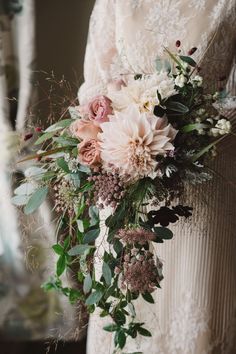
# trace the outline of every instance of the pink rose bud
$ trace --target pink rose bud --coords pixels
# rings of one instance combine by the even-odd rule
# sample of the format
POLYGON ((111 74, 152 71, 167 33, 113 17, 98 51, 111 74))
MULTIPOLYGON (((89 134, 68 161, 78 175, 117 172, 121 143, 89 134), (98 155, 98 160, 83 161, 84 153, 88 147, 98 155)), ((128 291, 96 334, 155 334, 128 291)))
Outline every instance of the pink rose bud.
POLYGON ((96 139, 99 132, 101 131, 100 128, 91 121, 80 119, 77 120, 71 124, 70 129, 72 135, 81 140, 83 140, 96 139))
POLYGON ((98 125, 109 120, 108 116, 113 112, 111 104, 111 100, 107 97, 102 95, 100 96, 96 96, 88 105, 88 119, 92 121, 97 125, 98 125))
POLYGON ((25 141, 26 141, 32 138, 33 136, 33 134, 31 133, 27 133, 26 135, 25 133, 24 140, 25 141))
POLYGON ((85 140, 78 145, 79 155, 79 160, 81 164, 92 166, 98 165, 101 161, 100 154, 100 148, 99 143, 98 141, 94 139, 89 139, 91 140, 85 140))

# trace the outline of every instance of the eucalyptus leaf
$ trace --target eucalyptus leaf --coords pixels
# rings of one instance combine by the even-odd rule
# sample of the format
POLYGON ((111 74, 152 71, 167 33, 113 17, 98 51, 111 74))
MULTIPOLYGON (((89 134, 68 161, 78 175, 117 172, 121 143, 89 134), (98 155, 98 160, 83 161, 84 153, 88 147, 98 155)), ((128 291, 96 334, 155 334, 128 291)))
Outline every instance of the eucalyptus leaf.
POLYGON ((88 297, 86 301, 86 305, 93 305, 98 303, 101 299, 103 295, 103 291, 101 290, 97 290, 95 291, 88 297))
POLYGON ((73 119, 66 119, 59 121, 56 123, 52 125, 45 130, 46 133, 55 132, 65 128, 69 126, 70 126, 73 121, 73 119))
POLYGON ((85 294, 89 293, 92 287, 92 279, 90 273, 88 273, 85 278, 83 284, 83 290, 85 294))
POLYGON ((58 158, 56 162, 59 168, 61 168, 64 172, 69 173, 70 173, 70 171, 66 162, 64 159, 65 158, 58 158))
POLYGON ((94 242, 99 235, 100 231, 100 229, 93 229, 95 230, 91 230, 87 232, 84 236, 83 241, 83 243, 89 243, 94 242))
POLYGON ((40 207, 40 206, 45 200, 48 193, 48 189, 47 185, 36 190, 31 196, 28 202, 24 208, 24 212, 27 216, 28 215, 32 213, 37 209, 40 207))
POLYGON ((36 140, 37 141, 33 144, 38 145, 39 145, 46 141, 50 139, 54 136, 55 133, 53 132, 47 132, 43 134, 36 140))
POLYGON ((89 209, 90 225, 93 226, 99 223, 99 211, 97 207, 95 206, 90 206, 89 209))
POLYGON ((65 146, 76 147, 78 144, 78 140, 70 137, 58 136, 60 137, 54 137, 53 140, 54 141, 58 144, 63 145, 61 146, 65 146))
POLYGON ((72 256, 83 255, 86 251, 90 250, 93 246, 85 245, 77 245, 73 247, 68 251, 68 255, 72 256))
POLYGON ((32 178, 37 179, 38 177, 40 178, 44 175, 47 170, 40 167, 34 166, 30 166, 32 167, 27 168, 24 173, 26 178, 32 178))
POLYGON ((77 223, 78 229, 82 234, 84 231, 84 225, 83 221, 79 219, 78 221, 77 219, 77 223))
POLYGON ((22 206, 27 204, 29 200, 30 196, 24 195, 15 195, 15 196, 11 198, 11 202, 15 205, 18 206, 22 206))
POLYGON ((102 272, 103 276, 107 285, 109 286, 111 285, 112 275, 111 270, 108 264, 104 262, 103 261, 102 272))
POLYGON ((31 183, 28 182, 21 184, 19 187, 14 190, 14 193, 17 195, 23 195, 28 196, 32 194, 37 187, 38 186, 36 186, 31 183))
POLYGON ((72 119, 75 120, 80 118, 80 116, 77 108, 73 106, 70 106, 68 109, 69 112, 72 119))

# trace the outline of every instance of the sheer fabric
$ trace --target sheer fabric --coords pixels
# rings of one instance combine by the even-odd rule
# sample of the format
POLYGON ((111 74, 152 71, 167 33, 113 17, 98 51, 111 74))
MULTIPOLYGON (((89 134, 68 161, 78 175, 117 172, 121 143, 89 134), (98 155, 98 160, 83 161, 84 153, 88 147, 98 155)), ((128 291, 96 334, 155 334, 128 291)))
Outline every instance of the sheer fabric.
MULTIPOLYGON (((137 337, 135 341, 128 341, 123 352, 140 352, 151 354, 197 354, 218 353, 227 354, 235 353, 236 345, 236 261, 235 257, 236 245, 235 225, 236 221, 236 210, 234 205, 236 193, 234 183, 236 176, 235 155, 236 143, 230 136, 220 147, 221 152, 212 167, 215 172, 215 179, 201 186, 188 187, 184 201, 195 208, 192 220, 187 223, 181 223, 174 227, 174 240, 157 246, 155 250, 164 263, 164 278, 161 289, 155 292, 155 305, 150 305, 140 300, 135 301, 139 319, 146 322, 146 327, 153 332, 152 338, 137 337)), ((236 0, 230 0, 115 0, 97 0, 91 19, 89 36, 85 60, 85 82, 79 90, 79 99, 82 104, 98 93, 106 94, 106 85, 110 80, 135 73, 154 73, 156 57, 164 57, 164 47, 174 50, 176 40, 180 40, 183 48, 187 50, 194 46, 198 48, 193 58, 198 61, 210 91, 228 84, 228 88, 234 95, 236 90, 235 48, 236 38, 236 0)), ((88 354, 113 353, 113 336, 102 329, 109 320, 100 318, 98 311, 91 315, 88 338, 88 354)), ((105 226, 97 242, 106 246, 103 240, 106 232, 105 226)), ((235 123, 235 113, 231 112, 232 125, 235 123)))

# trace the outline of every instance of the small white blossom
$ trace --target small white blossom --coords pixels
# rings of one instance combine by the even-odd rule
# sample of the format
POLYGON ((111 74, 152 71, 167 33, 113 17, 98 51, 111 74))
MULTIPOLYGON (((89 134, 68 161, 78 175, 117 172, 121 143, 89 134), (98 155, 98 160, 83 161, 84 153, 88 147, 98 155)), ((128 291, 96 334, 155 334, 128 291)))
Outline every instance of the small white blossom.
POLYGON ((201 87, 203 83, 203 78, 199 75, 197 75, 193 77, 191 81, 194 87, 201 87))
POLYGON ((187 82, 187 78, 182 74, 180 75, 175 78, 175 85, 182 88, 182 86, 183 88, 186 82, 187 82))
POLYGON ((231 124, 229 120, 222 118, 224 119, 220 119, 215 126, 215 127, 210 129, 210 135, 216 137, 220 135, 224 135, 230 133, 231 129, 231 124))

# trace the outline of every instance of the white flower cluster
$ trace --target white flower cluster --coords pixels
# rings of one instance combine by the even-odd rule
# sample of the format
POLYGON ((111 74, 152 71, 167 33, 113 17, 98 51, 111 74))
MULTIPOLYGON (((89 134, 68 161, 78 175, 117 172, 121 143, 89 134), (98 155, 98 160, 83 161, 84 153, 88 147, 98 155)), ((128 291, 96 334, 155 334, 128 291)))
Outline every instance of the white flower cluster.
POLYGON ((231 122, 224 118, 219 120, 218 119, 217 125, 216 123, 215 127, 211 128, 209 134, 215 137, 217 137, 221 135, 229 134, 231 130, 231 122))

